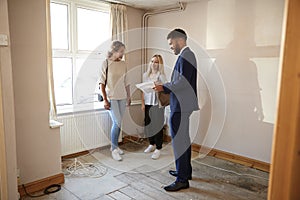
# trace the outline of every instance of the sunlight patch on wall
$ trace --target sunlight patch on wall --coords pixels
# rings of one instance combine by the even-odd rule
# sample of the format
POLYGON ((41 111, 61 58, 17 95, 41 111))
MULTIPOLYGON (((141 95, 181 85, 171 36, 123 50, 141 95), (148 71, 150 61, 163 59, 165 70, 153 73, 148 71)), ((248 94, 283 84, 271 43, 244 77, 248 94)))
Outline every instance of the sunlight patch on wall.
POLYGON ((261 95, 262 103, 264 118, 263 122, 268 122, 274 124, 276 115, 277 96, 278 78, 279 62, 279 58, 273 57, 275 58, 252 58, 251 60, 255 63, 257 67, 258 79, 259 85, 261 89, 261 95))
POLYGON ((283 14, 283 8, 284 0, 254 0, 250 1, 240 0, 212 0, 208 2, 207 11, 207 29, 206 34, 207 38, 206 45, 206 49, 222 49, 228 46, 229 43, 234 40, 242 41, 246 44, 254 46, 276 46, 280 45, 283 14))
POLYGON ((219 0, 208 1, 207 16, 207 32, 206 30, 207 37, 206 48, 209 49, 216 49, 225 48, 229 43, 229 42, 233 40, 234 32, 234 27, 235 5, 235 0, 225 0, 227 1, 219 0))

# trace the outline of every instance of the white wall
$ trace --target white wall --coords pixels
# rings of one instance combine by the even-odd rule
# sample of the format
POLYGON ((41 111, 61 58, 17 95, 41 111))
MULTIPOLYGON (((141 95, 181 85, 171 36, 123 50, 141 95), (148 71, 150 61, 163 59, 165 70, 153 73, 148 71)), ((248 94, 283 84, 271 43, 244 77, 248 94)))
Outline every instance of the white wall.
MULTIPOLYGON (((136 89, 135 84, 141 82, 141 33, 142 17, 145 11, 144 10, 136 9, 131 7, 127 7, 128 27, 128 44, 126 48, 127 57, 129 68, 130 69, 129 74, 131 80, 131 84, 132 100, 133 102, 141 98, 141 93, 136 89)), ((140 108, 140 104, 136 105, 131 105, 126 111, 124 118, 123 128, 123 132, 130 135, 137 135, 141 134, 143 130, 142 125, 143 127, 143 121, 144 117, 143 113, 140 108)))
POLYGON ((36 0, 28 0, 24 1, 14 0, 8 0, 9 16, 11 39, 13 78, 15 102, 16 131, 17 145, 17 164, 20 171, 20 183, 23 184, 35 181, 47 177, 61 173, 60 140, 59 129, 49 129, 49 102, 48 97, 47 74, 46 34, 46 1, 36 0))
POLYGON ((173 67, 176 57, 170 53, 166 38, 167 33, 174 28, 180 27, 186 30, 189 36, 188 43, 197 54, 198 68, 207 84, 207 88, 203 87, 203 82, 199 83, 198 87, 203 88, 199 94, 205 104, 200 113, 195 113, 193 118, 192 133, 195 143, 207 145, 210 147, 266 162, 270 162, 273 128, 276 109, 276 97, 279 60, 279 50, 283 17, 284 0, 255 0, 251 1, 245 0, 202 0, 198 2, 187 4, 185 11, 162 14, 150 17, 148 27, 161 28, 163 30, 150 32, 148 43, 152 49, 148 56, 155 51, 162 53, 168 66, 173 67), (222 130, 219 135, 218 128, 222 127, 224 113, 226 114, 222 130), (224 91, 219 84, 223 82, 224 91), (211 59, 206 56, 207 52, 211 59), (200 49, 203 47, 204 52, 200 49), (264 117, 260 114, 260 110, 264 117))

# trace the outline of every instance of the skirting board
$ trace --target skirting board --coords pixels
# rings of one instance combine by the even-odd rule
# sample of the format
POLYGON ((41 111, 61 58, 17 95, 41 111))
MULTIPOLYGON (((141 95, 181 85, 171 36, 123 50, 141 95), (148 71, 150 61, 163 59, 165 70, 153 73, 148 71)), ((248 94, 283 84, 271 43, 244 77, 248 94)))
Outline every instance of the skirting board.
MULTIPOLYGON (((231 161, 231 162, 247 166, 253 168, 258 169, 262 171, 269 172, 270 170, 270 165, 271 164, 267 163, 253 159, 238 155, 230 153, 216 149, 210 149, 208 155, 211 156, 225 160, 231 161)), ((200 149, 203 148, 201 145, 196 144, 192 144, 192 150, 198 152, 199 154, 200 149)))
MULTIPOLYGON (((106 149, 110 147, 110 145, 106 145, 108 146, 105 146, 89 150, 87 150, 75 153, 62 156, 61 157, 62 160, 67 159, 69 159, 78 157, 92 153, 93 151, 106 149)), ((121 144, 121 142, 118 143, 121 144)))
MULTIPOLYGON (((35 192, 43 190, 47 187, 53 184, 60 184, 64 183, 64 175, 65 174, 62 173, 49 177, 39 180, 29 183, 25 184, 26 191, 31 194, 35 192)), ((19 192, 21 197, 26 195, 22 185, 19 185, 18 188, 18 192, 19 192)))

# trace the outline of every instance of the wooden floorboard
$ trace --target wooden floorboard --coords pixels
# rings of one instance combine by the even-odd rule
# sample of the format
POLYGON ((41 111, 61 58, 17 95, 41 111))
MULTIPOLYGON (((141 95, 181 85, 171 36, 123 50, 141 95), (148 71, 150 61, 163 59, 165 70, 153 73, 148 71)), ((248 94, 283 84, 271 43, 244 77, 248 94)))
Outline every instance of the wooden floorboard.
POLYGON ((266 199, 266 192, 264 191, 267 187, 260 184, 254 180, 256 178, 241 176, 225 171, 221 171, 217 169, 209 169, 209 167, 205 166, 199 164, 194 162, 193 165, 193 181, 191 185, 192 187, 196 187, 200 189, 206 189, 201 192, 203 193, 207 192, 208 193, 214 195, 218 198, 225 199, 223 198, 230 199, 248 199, 246 200, 253 199, 253 200, 260 199, 266 199))
MULTIPOLYGON (((188 182, 191 184, 189 189, 182 190, 178 192, 171 192, 167 193, 169 194, 173 197, 179 199, 223 199, 218 197, 221 197, 221 195, 216 195, 215 193, 211 193, 207 192, 201 187, 202 185, 193 180, 188 182)), ((165 183, 169 184, 175 181, 176 178, 171 176, 172 175, 167 175, 168 171, 164 170, 163 171, 165 172, 161 173, 158 171, 154 172, 149 174, 150 173, 146 174, 152 176, 148 176, 147 182, 152 183, 150 184, 161 183, 165 183)), ((144 177, 140 177, 141 179, 144 177)), ((218 189, 215 190, 218 191, 218 189)))
MULTIPOLYGON (((177 192, 166 192, 163 187, 173 182, 177 179, 169 174, 169 170, 175 170, 174 162, 166 163, 166 166, 154 165, 161 160, 147 162, 142 165, 137 165, 132 171, 119 171, 111 166, 106 166, 107 172, 104 176, 95 181, 89 177, 80 179, 77 183, 81 186, 77 186, 72 177, 66 177, 67 180, 63 188, 77 188, 69 192, 62 190, 56 194, 52 194, 43 198, 39 198, 40 200, 57 199, 72 200, 76 199, 87 200, 114 200, 119 199, 154 200, 158 199, 169 200, 199 200, 263 200, 267 199, 268 181, 268 173, 214 157, 208 156, 204 158, 195 158, 192 162, 193 171, 192 178, 189 189, 185 189, 177 192), (82 181, 89 181, 97 183, 96 191, 100 182, 107 185, 107 192, 104 192, 95 199, 95 195, 87 188, 82 187, 82 181), (88 191, 91 193, 83 198, 81 194, 88 191), (117 183, 121 186, 113 185, 117 183)), ((96 157, 90 156, 83 156, 77 159, 83 162, 90 162, 103 166, 96 157)), ((75 160, 71 159, 64 161, 63 169, 68 164, 70 164, 75 160)), ((126 164, 126 158, 124 160, 121 164, 126 164)), ((141 161, 137 159, 136 162, 141 161)))
POLYGON ((154 185, 152 181, 151 183, 151 179, 141 174, 135 173, 123 173, 123 174, 116 176, 116 178, 125 183, 126 183, 137 190, 144 193, 154 199, 162 199, 171 200, 175 198, 163 191, 163 190, 161 187, 162 184, 159 182, 155 182, 155 184, 154 185), (150 180, 149 181, 149 182, 146 181, 150 180))
POLYGON ((113 197, 111 198, 116 199, 129 200, 134 199, 128 196, 128 195, 123 193, 119 191, 115 191, 115 192, 109 194, 108 196, 113 197))
MULTIPOLYGON (((252 199, 266 199, 266 192, 265 190, 267 187, 256 182, 256 178, 250 177, 240 177, 239 175, 233 174, 229 171, 223 171, 219 169, 212 168, 208 166, 193 162, 193 179, 190 183, 190 187, 191 188, 174 193, 167 192, 167 194, 171 196, 176 199, 224 199, 239 200, 243 199, 247 200, 252 199)), ((165 192, 162 187, 173 182, 176 178, 169 175, 168 171, 172 167, 167 167, 163 169, 157 170, 149 166, 142 166, 130 172, 122 174, 131 181, 143 184, 154 188, 159 191, 165 192)), ((240 168, 234 166, 228 165, 235 170, 240 168)), ((267 180, 265 182, 267 185, 267 180)), ((227 161, 223 161, 226 162, 227 165, 227 161)))
POLYGON ((140 200, 138 199, 149 200, 154 200, 156 199, 152 198, 143 192, 140 191, 130 186, 126 186, 128 187, 125 187, 119 190, 123 193, 127 195, 133 199, 140 200))

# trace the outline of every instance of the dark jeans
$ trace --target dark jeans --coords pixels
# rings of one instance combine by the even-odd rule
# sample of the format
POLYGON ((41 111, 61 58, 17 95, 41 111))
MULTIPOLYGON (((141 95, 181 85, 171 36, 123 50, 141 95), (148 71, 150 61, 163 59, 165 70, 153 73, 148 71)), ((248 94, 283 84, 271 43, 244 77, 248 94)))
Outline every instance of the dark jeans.
POLYGON ((153 145, 155 144, 157 149, 160 150, 162 147, 163 139, 163 135, 164 115, 164 108, 159 108, 159 106, 145 105, 145 120, 144 118, 145 126, 145 133, 146 135, 149 139, 150 144, 153 145))

